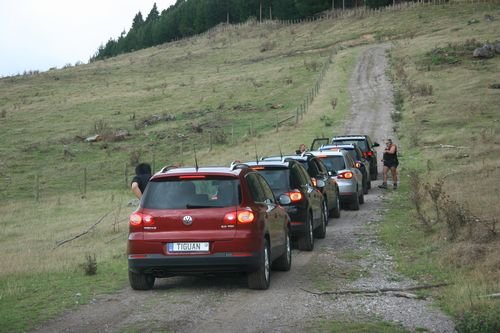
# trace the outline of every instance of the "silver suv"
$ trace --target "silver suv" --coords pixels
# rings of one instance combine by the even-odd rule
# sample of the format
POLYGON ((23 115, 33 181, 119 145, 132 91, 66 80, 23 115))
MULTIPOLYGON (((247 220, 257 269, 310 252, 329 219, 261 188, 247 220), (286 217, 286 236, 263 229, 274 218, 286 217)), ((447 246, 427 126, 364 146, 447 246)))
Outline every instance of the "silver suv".
POLYGON ((356 168, 355 163, 350 154, 345 149, 332 149, 327 151, 312 151, 311 154, 320 158, 328 170, 331 177, 334 177, 338 185, 339 189, 340 198, 343 205, 348 204, 352 210, 359 210, 360 204, 364 204, 363 182, 363 176, 360 170, 356 168))

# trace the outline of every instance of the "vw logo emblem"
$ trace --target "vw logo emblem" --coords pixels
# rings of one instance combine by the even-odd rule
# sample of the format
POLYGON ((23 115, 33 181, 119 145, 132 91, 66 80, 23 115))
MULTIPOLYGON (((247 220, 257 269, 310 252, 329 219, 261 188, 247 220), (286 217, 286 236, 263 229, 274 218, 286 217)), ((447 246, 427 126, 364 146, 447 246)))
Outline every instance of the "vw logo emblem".
POLYGON ((187 226, 191 225, 193 222, 193 218, 190 216, 184 216, 183 219, 183 224, 187 226))

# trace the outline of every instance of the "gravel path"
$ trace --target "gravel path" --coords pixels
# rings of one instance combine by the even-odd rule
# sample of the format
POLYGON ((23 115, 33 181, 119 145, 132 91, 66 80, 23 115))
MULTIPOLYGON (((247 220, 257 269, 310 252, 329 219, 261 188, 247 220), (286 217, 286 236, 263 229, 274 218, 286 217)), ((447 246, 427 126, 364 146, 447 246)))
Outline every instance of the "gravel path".
MULTIPOLYGON (((316 240, 314 252, 302 252, 294 249, 291 272, 273 272, 271 287, 266 291, 247 290, 245 278, 225 277, 180 277, 158 280, 153 291, 137 292, 127 287, 117 294, 100 298, 92 304, 86 305, 38 328, 35 332, 116 332, 129 331, 156 332, 160 331, 177 332, 322 332, 318 320, 372 321, 381 320, 402 324, 408 331, 454 332, 453 322, 433 307, 431 301, 397 297, 391 293, 343 295, 316 295, 309 291, 358 289, 401 288, 417 285, 394 271, 392 259, 379 243, 375 234, 376 225, 381 221, 384 194, 376 187, 381 181, 374 181, 372 189, 365 197, 365 203, 359 211, 342 211, 341 219, 330 219, 326 239, 316 240)), ((381 143, 386 137, 393 137, 390 115, 392 108, 392 88, 385 75, 387 64, 385 53, 389 45, 367 47, 360 57, 349 86, 353 98, 352 115, 345 125, 346 133, 366 133, 381 143)))

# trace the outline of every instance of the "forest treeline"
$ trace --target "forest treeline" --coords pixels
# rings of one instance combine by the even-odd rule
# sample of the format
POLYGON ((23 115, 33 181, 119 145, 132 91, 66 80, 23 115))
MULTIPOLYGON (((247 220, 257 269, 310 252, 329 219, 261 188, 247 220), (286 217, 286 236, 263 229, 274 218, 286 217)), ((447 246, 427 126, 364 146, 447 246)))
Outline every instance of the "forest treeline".
POLYGON ((244 22, 252 18, 259 20, 277 19, 284 20, 300 19, 313 16, 323 11, 335 8, 352 8, 358 6, 380 7, 391 4, 393 0, 177 0, 175 4, 164 10, 160 14, 155 3, 145 19, 140 11, 133 19, 129 32, 123 31, 119 37, 115 39, 111 38, 106 44, 100 46, 90 61, 99 60, 157 45, 201 33, 223 22, 232 24, 244 22))

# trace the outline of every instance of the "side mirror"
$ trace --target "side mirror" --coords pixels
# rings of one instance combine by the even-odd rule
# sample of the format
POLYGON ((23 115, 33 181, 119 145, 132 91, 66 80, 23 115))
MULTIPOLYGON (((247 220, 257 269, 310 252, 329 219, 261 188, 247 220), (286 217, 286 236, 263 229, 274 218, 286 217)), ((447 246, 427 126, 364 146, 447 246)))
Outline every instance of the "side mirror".
POLYGON ((373 147, 379 147, 380 146, 379 143, 375 142, 374 142, 372 146, 373 147))
POLYGON ((292 202, 290 197, 288 195, 284 194, 283 194, 279 197, 278 201, 280 205, 288 205, 292 202))
POLYGON ((317 179, 316 182, 317 182, 316 187, 320 188, 324 188, 326 185, 325 181, 320 179, 317 179))
POLYGON ((296 155, 300 155, 303 153, 299 150, 297 150, 295 151, 296 155))

